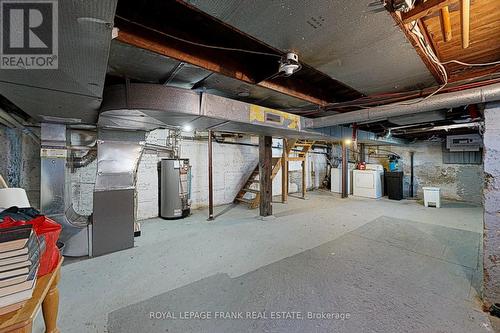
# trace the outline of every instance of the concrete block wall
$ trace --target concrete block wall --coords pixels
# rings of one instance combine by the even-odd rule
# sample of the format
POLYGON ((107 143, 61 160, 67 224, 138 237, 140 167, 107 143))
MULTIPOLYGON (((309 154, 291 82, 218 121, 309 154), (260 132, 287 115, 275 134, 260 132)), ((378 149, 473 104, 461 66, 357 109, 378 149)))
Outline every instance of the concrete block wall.
MULTIPOLYGON (((423 187, 440 187, 442 198, 463 201, 479 204, 482 204, 482 193, 483 165, 465 164, 443 164, 442 147, 442 143, 438 142, 418 142, 418 143, 401 146, 381 146, 379 154, 388 154, 387 150, 393 152, 403 157, 400 161, 405 175, 404 180, 404 194, 408 197, 410 182, 410 152, 414 151, 414 190, 418 198, 423 198, 423 187)), ((376 163, 387 164, 387 159, 374 158, 370 158, 368 154, 368 148, 366 148, 367 163, 376 163)))
MULTIPOLYGON (((0 173, 9 180, 12 186, 19 186, 26 189, 31 203, 34 207, 39 207, 40 178, 40 146, 29 137, 16 130, 0 127, 0 142, 5 143, 0 145, 0 173)), ((231 203, 239 190, 258 163, 258 147, 243 145, 214 143, 214 204, 219 205, 231 203)), ((163 150, 147 150, 143 154, 139 163, 136 182, 137 190, 137 218, 141 220, 158 216, 158 182, 157 163, 162 158, 170 157, 170 153, 163 150)), ((190 159, 192 167, 192 209, 208 206, 208 188, 207 141, 184 140, 181 146, 181 157, 190 159)), ((97 162, 93 161, 89 166, 77 169, 71 175, 73 206, 78 213, 88 215, 92 213, 93 207, 93 193, 96 176, 97 162)), ((306 186, 310 189, 319 187, 326 173, 326 159, 323 154, 308 154, 306 186)), ((302 173, 300 162, 290 162, 290 180, 289 189, 291 193, 300 191, 302 173)), ((147 138, 147 142, 160 146, 166 146, 168 130, 157 130, 150 133, 147 138)), ((281 170, 273 181, 273 195, 281 195, 281 170)), ((244 137, 240 139, 232 139, 236 143, 258 144, 258 137, 244 137)), ((282 153, 281 148, 273 148, 273 156, 280 157, 282 153)), ((274 147, 281 147, 281 140, 276 139, 272 142, 274 147)))
POLYGON ((484 242, 483 246, 484 250, 483 262, 484 272, 484 299, 487 305, 500 302, 500 103, 487 105, 485 112, 484 151, 484 171, 485 175, 484 184, 484 242))
MULTIPOLYGON (((258 147, 254 146, 231 144, 221 144, 214 142, 213 146, 214 166, 214 205, 221 205, 231 203, 258 163, 258 147)), ((206 141, 184 139, 181 146, 180 157, 189 158, 192 169, 191 194, 192 208, 196 209, 208 206, 208 146, 206 141)), ((158 180, 157 163, 162 157, 145 151, 139 164, 137 178, 137 216, 139 220, 158 216, 158 201, 157 184, 158 180)), ((326 173, 326 159, 324 155, 318 154, 309 154, 307 163, 308 169, 306 183, 308 189, 319 187, 326 173), (314 171, 311 173, 311 164, 314 171)), ((165 145, 164 139, 167 134, 167 130, 156 130, 149 135, 148 141, 152 140, 150 136, 162 138, 154 143, 158 145, 165 145)), ((281 174, 279 173, 273 181, 273 195, 281 195, 281 174)), ((244 137, 240 139, 230 139, 235 143, 258 144, 258 137, 244 137)), ((297 172, 301 175, 300 162, 290 162, 290 174, 297 172)), ((301 190, 296 184, 290 183, 289 189, 291 193, 301 190)), ((282 152, 280 148, 273 148, 273 156, 280 157, 282 152)), ((273 146, 281 147, 281 140, 273 140, 273 146)))

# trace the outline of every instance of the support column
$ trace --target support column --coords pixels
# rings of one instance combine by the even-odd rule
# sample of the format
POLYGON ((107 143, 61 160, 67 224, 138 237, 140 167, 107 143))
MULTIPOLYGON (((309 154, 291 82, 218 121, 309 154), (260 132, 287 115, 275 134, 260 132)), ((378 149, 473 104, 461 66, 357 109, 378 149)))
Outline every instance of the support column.
POLYGON ((283 145, 282 143, 283 149, 281 162, 282 174, 282 203, 287 203, 288 195, 288 158, 287 147, 288 141, 284 137, 283 141, 283 145))
POLYGON ((343 198, 347 198, 348 196, 348 166, 347 149, 347 145, 343 140, 342 142, 342 192, 341 197, 343 198))
POLYGON ((213 149, 212 138, 213 134, 211 130, 209 130, 208 133, 208 179, 209 201, 209 216, 208 220, 210 221, 214 219, 213 200, 213 149))
POLYGON ((302 198, 305 199, 306 193, 306 156, 304 156, 304 158, 301 163, 302 173, 302 198))
POLYGON ((259 136, 259 166, 260 188, 260 216, 264 217, 272 215, 272 178, 271 180, 272 172, 272 136, 259 136))
POLYGON ((483 259, 484 269, 484 287, 483 296, 486 306, 500 302, 500 102, 487 104, 485 111, 484 152, 484 181, 485 183, 483 195, 484 207, 484 255, 483 259))

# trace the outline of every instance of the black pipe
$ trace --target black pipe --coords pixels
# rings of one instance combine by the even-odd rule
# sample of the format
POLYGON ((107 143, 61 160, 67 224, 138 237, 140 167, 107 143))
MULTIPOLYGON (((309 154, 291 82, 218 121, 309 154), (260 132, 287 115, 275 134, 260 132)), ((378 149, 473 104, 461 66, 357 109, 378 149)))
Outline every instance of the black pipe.
POLYGON ((210 221, 214 219, 213 206, 213 176, 212 159, 213 155, 212 144, 212 132, 210 129, 208 132, 208 170, 209 202, 209 216, 208 220, 210 221))
POLYGON ((347 198, 348 196, 348 183, 347 185, 348 179, 348 164, 347 159, 348 161, 347 154, 347 144, 344 142, 342 142, 342 193, 341 197, 343 198, 347 198))
POLYGON ((409 196, 411 199, 414 195, 414 152, 410 152, 410 162, 411 166, 410 173, 410 181, 409 196))
MULTIPOLYGON (((219 144, 238 145, 244 146, 259 147, 259 145, 250 143, 238 142, 225 141, 214 138, 214 141, 219 144)), ((309 153, 307 154, 313 154, 328 155, 328 153, 324 152, 319 152, 311 150, 307 152, 309 153)), ((278 146, 272 146, 273 149, 281 149, 284 147, 278 146)), ((291 151, 297 152, 301 152, 301 150, 299 149, 291 149, 291 151)), ((328 148, 326 147, 320 147, 323 148, 328 148)), ((315 145, 313 145, 314 149, 315 145)))

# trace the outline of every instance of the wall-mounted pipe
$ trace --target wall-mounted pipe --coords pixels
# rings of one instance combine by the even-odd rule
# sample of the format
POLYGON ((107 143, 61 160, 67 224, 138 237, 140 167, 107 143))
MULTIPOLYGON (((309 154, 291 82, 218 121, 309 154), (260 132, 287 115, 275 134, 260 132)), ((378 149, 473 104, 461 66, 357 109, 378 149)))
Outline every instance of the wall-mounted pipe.
POLYGON ((407 101, 403 103, 386 105, 345 113, 344 113, 307 120, 306 127, 311 128, 319 128, 358 122, 374 122, 390 117, 427 112, 441 109, 452 108, 470 104, 482 103, 500 100, 500 83, 494 84, 477 88, 436 95, 424 100, 416 99, 407 101))
POLYGON ((342 171, 341 169, 342 175, 342 189, 341 198, 347 198, 348 196, 348 160, 347 149, 347 145, 345 141, 342 141, 342 171))
POLYGON ((212 142, 213 134, 211 130, 209 130, 208 133, 208 179, 209 201, 209 215, 208 220, 210 221, 214 219, 213 198, 213 147, 212 142))
POLYGON ((91 163, 97 158, 97 149, 90 149, 86 154, 80 157, 77 157, 73 156, 71 160, 67 163, 67 166, 70 167, 72 172, 76 169, 88 166, 91 163))

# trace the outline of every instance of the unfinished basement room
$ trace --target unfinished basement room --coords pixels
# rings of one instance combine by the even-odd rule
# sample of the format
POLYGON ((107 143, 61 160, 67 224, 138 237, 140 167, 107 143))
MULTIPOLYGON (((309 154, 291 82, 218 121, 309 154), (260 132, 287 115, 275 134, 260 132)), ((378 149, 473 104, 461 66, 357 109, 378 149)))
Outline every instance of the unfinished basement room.
POLYGON ((500 0, 0 0, 0 333, 238 333, 248 332, 265 333, 500 333, 500 0))

